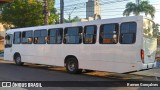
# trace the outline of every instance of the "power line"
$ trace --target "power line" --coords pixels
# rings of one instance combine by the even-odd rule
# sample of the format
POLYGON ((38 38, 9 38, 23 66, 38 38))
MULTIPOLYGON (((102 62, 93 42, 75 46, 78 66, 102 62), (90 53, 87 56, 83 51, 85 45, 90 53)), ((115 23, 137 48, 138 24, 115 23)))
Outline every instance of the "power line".
MULTIPOLYGON (((79 9, 86 8, 85 6, 86 6, 86 2, 76 3, 77 4, 67 5, 67 6, 65 6, 64 12, 68 13, 71 12, 71 10, 73 10, 73 6, 75 6, 74 8, 76 7, 76 11, 73 12, 86 12, 86 11, 79 11, 79 9), (75 5, 76 5, 76 6, 75 5)), ((106 12, 107 11, 107 12, 115 12, 116 13, 116 12, 123 12, 123 11, 119 11, 126 8, 114 8, 114 9, 104 9, 100 11, 106 12), (116 9, 117 11, 112 11, 116 9), (119 9, 121 9, 119 10, 119 9)), ((105 5, 105 4, 112 4, 112 3, 117 3, 117 2, 124 2, 124 1, 129 1, 129 0, 116 0, 116 1, 101 2, 101 5, 105 5)), ((78 16, 80 16, 78 15, 78 16)), ((91 6, 92 7, 92 6, 91 6)), ((89 11, 90 12, 90 11, 89 11)), ((84 16, 85 16, 85 15, 84 16)))
MULTIPOLYGON (((78 3, 69 5, 63 6, 66 7, 76 6, 79 5, 87 3, 85 2, 81 2, 83 3, 78 3)), ((59 8, 61 7, 56 7, 59 8)))
MULTIPOLYGON (((118 11, 108 10, 104 10, 102 11, 113 12, 124 12, 122 11, 118 11)), ((73 11, 76 12, 93 12, 91 11, 73 11)), ((64 11, 67 13, 69 13, 69 11, 64 11)))
MULTIPOLYGON (((64 10, 68 9, 67 10, 72 8, 70 7, 76 7, 77 9, 80 8, 86 8, 83 6, 86 6, 86 2, 80 2, 82 3, 78 3, 64 6, 66 9, 64 10), (68 7, 70 8, 67 8, 68 7)), ((114 1, 110 1, 101 3, 100 5, 110 4, 119 2, 130 1, 128 0, 118 0, 114 1)), ((60 7, 57 7, 58 10, 60 7)))
MULTIPOLYGON (((70 10, 72 10, 71 8, 73 8, 71 6, 73 6, 76 5, 77 8, 76 9, 79 9, 79 8, 86 8, 84 6, 86 4, 85 2, 82 2, 82 3, 71 4, 71 5, 68 5, 64 7, 70 7, 65 9, 66 12, 70 10), (77 6, 78 5, 78 6, 77 6)), ((117 2, 124 2, 124 1, 129 1, 129 0, 116 0, 116 1, 107 1, 107 2, 102 1, 101 5, 105 5, 105 4, 112 4, 112 3, 117 3, 117 2)), ((115 9, 117 10, 117 9, 121 9, 121 10, 126 8, 103 9, 102 11, 106 11, 106 10, 115 10, 115 9)), ((74 11, 74 12, 86 12, 86 11, 74 11)), ((110 12, 120 12, 120 11, 110 11, 110 12)), ((153 5, 159 5, 159 4, 153 4, 153 5)))
POLYGON ((114 3, 121 2, 128 1, 130 0, 118 0, 114 1, 110 1, 101 3, 101 5, 114 3))

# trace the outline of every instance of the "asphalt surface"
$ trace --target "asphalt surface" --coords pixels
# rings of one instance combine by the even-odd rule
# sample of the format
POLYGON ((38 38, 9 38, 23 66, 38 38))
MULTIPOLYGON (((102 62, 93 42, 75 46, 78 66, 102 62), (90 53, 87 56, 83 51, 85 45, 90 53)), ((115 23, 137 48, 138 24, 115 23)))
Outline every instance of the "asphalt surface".
MULTIPOLYGON (((155 76, 144 75, 141 73, 123 74, 113 73, 94 71, 96 72, 84 72, 81 74, 70 74, 66 72, 64 68, 60 67, 48 66, 44 65, 26 64, 23 66, 17 66, 13 63, 15 62, 10 62, 2 60, 0 60, 0 81, 160 81, 159 77, 155 76)), ((0 90, 104 90, 108 89, 113 90, 151 90, 159 90, 160 88, 156 87, 116 87, 47 87, 45 88, 0 88, 0 90)), ((160 69, 155 69, 158 70, 160 69)), ((92 83, 87 83, 90 84, 92 83)))

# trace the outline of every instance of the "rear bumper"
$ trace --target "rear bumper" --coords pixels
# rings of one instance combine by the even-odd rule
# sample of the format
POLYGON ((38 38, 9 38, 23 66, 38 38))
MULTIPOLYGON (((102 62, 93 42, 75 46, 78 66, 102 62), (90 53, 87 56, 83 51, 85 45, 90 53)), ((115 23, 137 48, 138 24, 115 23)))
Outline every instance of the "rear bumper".
POLYGON ((156 63, 150 63, 146 64, 142 64, 142 69, 150 69, 156 67, 156 63))
POLYGON ((138 70, 149 69, 156 67, 156 62, 153 63, 143 64, 140 62, 138 66, 139 66, 138 69, 138 70))

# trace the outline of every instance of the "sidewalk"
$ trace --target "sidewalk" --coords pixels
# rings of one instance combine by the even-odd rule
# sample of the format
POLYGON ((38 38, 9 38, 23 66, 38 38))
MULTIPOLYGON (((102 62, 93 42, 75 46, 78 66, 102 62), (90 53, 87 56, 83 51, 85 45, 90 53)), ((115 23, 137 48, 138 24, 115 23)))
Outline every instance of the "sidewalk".
POLYGON ((142 71, 140 71, 132 73, 131 74, 141 75, 150 76, 160 77, 160 68, 153 68, 155 69, 151 69, 142 71))
POLYGON ((0 60, 3 60, 3 57, 0 57, 0 60))

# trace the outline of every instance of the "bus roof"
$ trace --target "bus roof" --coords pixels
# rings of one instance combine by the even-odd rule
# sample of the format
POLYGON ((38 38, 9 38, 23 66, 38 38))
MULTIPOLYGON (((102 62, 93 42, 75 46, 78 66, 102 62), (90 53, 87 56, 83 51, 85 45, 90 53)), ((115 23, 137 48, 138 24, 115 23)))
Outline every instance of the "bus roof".
POLYGON ((7 33, 11 33, 16 31, 20 31, 35 30, 45 29, 56 28, 71 27, 76 26, 92 25, 97 25, 104 24, 104 22, 107 23, 117 23, 130 21, 134 21, 145 18, 142 16, 130 16, 126 17, 112 18, 108 19, 96 20, 91 21, 81 22, 68 23, 60 24, 50 25, 40 26, 28 27, 22 28, 10 29, 5 32, 7 33))

